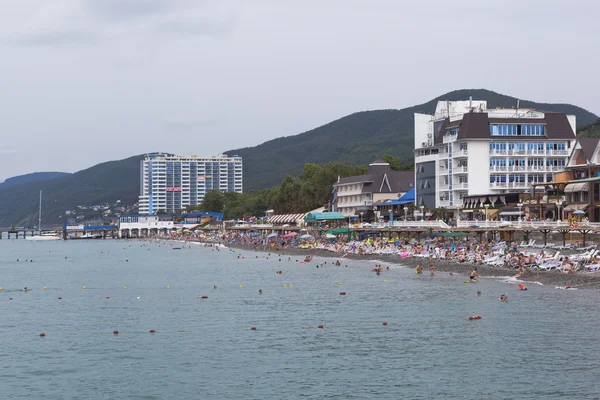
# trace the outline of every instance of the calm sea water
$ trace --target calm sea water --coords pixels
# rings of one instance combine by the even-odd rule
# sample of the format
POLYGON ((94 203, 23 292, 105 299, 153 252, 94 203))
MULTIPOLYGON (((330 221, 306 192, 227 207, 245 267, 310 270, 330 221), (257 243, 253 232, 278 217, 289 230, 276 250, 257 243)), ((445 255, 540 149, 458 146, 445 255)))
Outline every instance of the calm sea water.
POLYGON ((246 259, 237 258, 238 253, 195 246, 173 251, 182 244, 130 241, 29 242, 21 239, 0 241, 0 305, 1 315, 0 392, 5 399, 363 399, 469 399, 600 398, 598 323, 599 292, 593 291, 569 291, 533 285, 525 293, 499 279, 485 279, 474 285, 463 283, 464 278, 447 274, 416 276, 410 269, 395 266, 378 277, 371 270, 373 263, 347 261, 348 267, 316 268, 316 263, 303 264, 286 261, 288 256, 263 258, 263 253, 240 252, 246 259), (509 294, 508 305, 497 301, 501 293, 509 294), (482 315, 481 321, 468 321, 469 315, 482 315), (25 286, 34 289, 26 293, 15 290, 25 286))

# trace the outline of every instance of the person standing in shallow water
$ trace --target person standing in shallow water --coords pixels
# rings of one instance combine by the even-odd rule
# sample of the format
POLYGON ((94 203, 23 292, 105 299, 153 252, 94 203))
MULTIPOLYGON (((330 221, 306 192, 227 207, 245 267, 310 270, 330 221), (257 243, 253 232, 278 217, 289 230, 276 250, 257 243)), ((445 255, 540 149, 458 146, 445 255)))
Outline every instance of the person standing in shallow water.
POLYGON ((432 277, 434 274, 435 276, 435 268, 434 264, 432 260, 430 260, 429 265, 432 277))

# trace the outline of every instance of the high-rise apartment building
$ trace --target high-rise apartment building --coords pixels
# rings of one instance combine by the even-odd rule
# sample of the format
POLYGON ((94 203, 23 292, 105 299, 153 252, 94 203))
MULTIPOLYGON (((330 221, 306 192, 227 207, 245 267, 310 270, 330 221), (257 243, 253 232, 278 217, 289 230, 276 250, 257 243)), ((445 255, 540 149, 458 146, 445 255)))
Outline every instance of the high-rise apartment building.
POLYGON ((463 197, 497 195, 530 191, 533 183, 552 182, 555 173, 564 170, 575 142, 576 117, 562 113, 540 111, 516 107, 509 109, 488 109, 486 101, 462 101, 439 101, 434 115, 415 114, 415 204, 429 208, 445 207, 451 210, 463 205, 463 197))
POLYGON ((242 164, 242 158, 238 156, 229 157, 223 154, 212 157, 184 156, 162 153, 150 153, 141 162, 139 208, 140 214, 153 214, 159 211, 174 213, 184 209, 189 205, 196 205, 201 204, 207 192, 214 190, 242 193, 243 189, 242 164))

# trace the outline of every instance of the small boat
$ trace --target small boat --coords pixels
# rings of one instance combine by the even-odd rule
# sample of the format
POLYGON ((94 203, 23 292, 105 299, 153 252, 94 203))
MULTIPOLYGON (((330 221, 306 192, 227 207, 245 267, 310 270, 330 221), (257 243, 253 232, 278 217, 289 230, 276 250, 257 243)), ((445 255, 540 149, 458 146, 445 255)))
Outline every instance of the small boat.
POLYGON ((101 239, 104 237, 100 234, 94 234, 87 232, 89 233, 84 233, 83 235, 79 236, 75 236, 70 239, 101 239))
POLYGON ((41 227, 42 205, 42 191, 40 191, 40 195, 39 212, 38 224, 39 234, 30 237, 26 237, 25 240, 39 241, 60 240, 61 238, 58 232, 54 231, 41 231, 41 227))

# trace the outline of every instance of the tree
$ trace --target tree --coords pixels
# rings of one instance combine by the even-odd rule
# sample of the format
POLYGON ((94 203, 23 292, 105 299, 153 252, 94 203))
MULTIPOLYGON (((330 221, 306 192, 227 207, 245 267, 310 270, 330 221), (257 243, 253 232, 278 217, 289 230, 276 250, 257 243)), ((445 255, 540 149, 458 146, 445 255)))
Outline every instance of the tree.
POLYGON ((200 211, 222 212, 225 201, 225 197, 223 193, 217 190, 212 190, 207 192, 200 206, 200 211))

